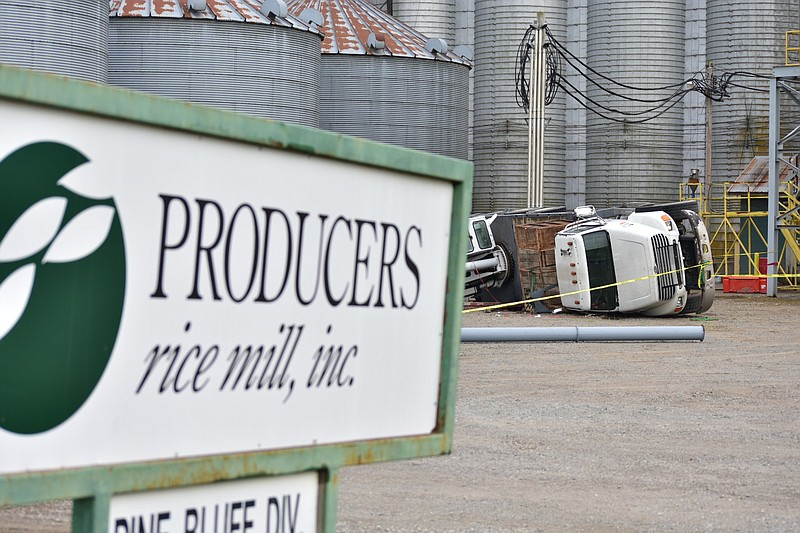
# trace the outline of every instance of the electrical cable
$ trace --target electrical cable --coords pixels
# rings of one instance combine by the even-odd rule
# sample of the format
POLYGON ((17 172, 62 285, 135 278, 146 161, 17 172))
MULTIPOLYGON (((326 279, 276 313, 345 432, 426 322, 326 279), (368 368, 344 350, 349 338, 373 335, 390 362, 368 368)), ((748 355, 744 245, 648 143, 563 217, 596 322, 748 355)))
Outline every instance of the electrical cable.
POLYGON ((767 93, 769 93, 769 89, 765 89, 752 87, 739 84, 731 82, 729 82, 728 85, 756 92, 767 93))
MULTIPOLYGON (((518 106, 522 107, 525 112, 529 111, 530 80, 526 76, 527 71, 526 66, 531 59, 531 51, 535 46, 537 27, 530 24, 518 47, 515 66, 515 99, 518 106)), ((545 94, 545 105, 551 104, 558 92, 557 77, 560 73, 561 65, 560 58, 549 42, 542 43, 545 59, 545 77, 546 81, 545 94)))
MULTIPOLYGON (((587 101, 604 110, 627 116, 638 116, 653 112, 668 104, 672 99, 677 97, 679 101, 685 94, 692 91, 687 89, 676 93, 669 98, 662 101, 659 105, 639 111, 624 111, 611 108, 599 103, 588 96, 562 76, 559 76, 559 86, 563 88, 566 93, 567 89, 561 85, 561 81, 564 81, 570 88, 581 96, 587 101)), ((674 103, 673 104, 668 107, 672 107, 674 103)))
MULTIPOLYGON (((656 99, 638 98, 613 91, 601 85, 595 80, 587 76, 582 75, 586 80, 605 92, 614 96, 625 100, 646 103, 661 103, 669 101, 677 95, 681 95, 688 90, 685 89, 679 89, 673 92, 671 95, 656 99)), ((580 73, 580 71, 561 50, 557 48, 557 51, 567 64, 580 73)), ((677 87, 681 87, 694 81, 694 78, 673 86, 677 87)), ((639 90, 649 90, 644 88, 636 88, 639 90)))
MULTIPOLYGON (((717 76, 712 73, 698 72, 684 81, 656 87, 639 87, 620 82, 595 70, 559 42, 545 23, 542 27, 546 41, 542 45, 545 57, 545 105, 550 105, 560 89, 584 108, 609 121, 630 124, 643 124, 661 116, 674 107, 688 94, 696 92, 713 101, 720 102, 731 96, 728 89, 734 87, 757 92, 767 92, 769 90, 733 82, 734 76, 768 80, 768 76, 743 70, 723 73, 717 76), (562 72, 563 62, 572 68, 576 74, 605 93, 621 100, 653 105, 645 109, 635 110, 620 109, 599 102, 574 85, 562 72), (637 93, 671 90, 669 94, 656 98, 620 93, 601 84, 595 78, 604 80, 615 86, 637 93), (641 117, 651 115, 644 118, 633 120, 627 117, 641 117)), ((531 51, 536 43, 539 28, 530 24, 518 47, 515 68, 515 100, 528 113, 531 82, 526 75, 528 63, 531 59, 531 51)))
POLYGON ((675 83, 658 87, 638 87, 625 84, 617 81, 600 73, 582 61, 558 41, 549 30, 549 28, 545 28, 551 42, 556 45, 557 48, 564 51, 577 61, 582 66, 597 76, 602 78, 614 84, 627 89, 641 91, 655 91, 664 90, 672 88, 676 88, 681 86, 686 82, 675 83))
POLYGON ((564 86, 559 83, 559 85, 564 91, 567 94, 583 107, 595 114, 610 121, 628 124, 641 124, 659 117, 668 111, 680 102, 680 98, 673 101, 672 103, 656 114, 650 117, 644 119, 634 120, 620 119, 602 113, 593 108, 588 106, 576 96, 568 91, 564 86))
POLYGON ((528 112, 530 86, 528 81, 525 77, 524 69, 530 56, 530 51, 531 43, 536 39, 533 33, 535 29, 534 25, 529 25, 518 47, 515 66, 515 99, 518 106, 523 108, 526 113, 528 112))

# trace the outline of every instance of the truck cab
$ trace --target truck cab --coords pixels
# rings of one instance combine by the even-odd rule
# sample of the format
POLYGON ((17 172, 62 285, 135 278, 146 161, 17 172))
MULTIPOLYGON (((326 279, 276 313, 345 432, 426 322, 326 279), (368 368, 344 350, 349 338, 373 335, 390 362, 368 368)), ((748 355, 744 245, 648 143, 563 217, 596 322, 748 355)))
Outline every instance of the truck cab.
POLYGON ((465 281, 465 297, 471 296, 477 293, 481 288, 488 289, 500 286, 508 279, 510 271, 509 264, 509 252, 496 242, 490 226, 497 218, 497 214, 490 215, 474 215, 469 218, 468 229, 467 258, 465 281))
POLYGON ((713 301, 714 285, 708 234, 700 218, 694 211, 686 209, 670 209, 676 218, 662 210, 645 208, 634 212, 626 218, 606 220, 596 215, 592 207, 576 208, 577 220, 556 235, 556 266, 562 305, 566 308, 580 311, 637 313, 653 316, 662 316, 706 311, 713 301))

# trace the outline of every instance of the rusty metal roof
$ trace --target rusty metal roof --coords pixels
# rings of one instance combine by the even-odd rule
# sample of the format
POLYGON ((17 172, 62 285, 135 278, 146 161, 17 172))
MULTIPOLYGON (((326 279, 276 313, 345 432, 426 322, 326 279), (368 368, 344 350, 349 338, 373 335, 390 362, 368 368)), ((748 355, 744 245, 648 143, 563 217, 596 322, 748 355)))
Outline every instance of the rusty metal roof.
POLYGON ((289 27, 319 33, 318 30, 302 22, 291 14, 285 17, 275 16, 269 17, 261 13, 260 9, 262 0, 206 0, 206 7, 202 10, 191 10, 188 6, 189 0, 109 0, 110 17, 152 17, 197 19, 244 22, 289 27))
POLYGON ((471 66, 470 61, 449 50, 445 53, 434 53, 425 48, 428 38, 365 0, 287 0, 289 12, 300 17, 306 9, 314 9, 322 14, 323 21, 322 30, 325 37, 322 43, 322 52, 329 54, 342 54, 387 56, 442 60, 471 66), (377 40, 377 46, 370 46, 371 33, 373 42, 377 40))
MULTIPOLYGON (((734 194, 767 194, 769 191, 769 156, 755 156, 729 188, 728 192, 734 194)), ((779 179, 779 183, 785 183, 789 178, 790 166, 780 160, 778 165, 779 179)), ((792 156, 793 164, 797 165, 797 156, 792 156)), ((781 190, 785 189, 785 185, 781 185, 781 190)))

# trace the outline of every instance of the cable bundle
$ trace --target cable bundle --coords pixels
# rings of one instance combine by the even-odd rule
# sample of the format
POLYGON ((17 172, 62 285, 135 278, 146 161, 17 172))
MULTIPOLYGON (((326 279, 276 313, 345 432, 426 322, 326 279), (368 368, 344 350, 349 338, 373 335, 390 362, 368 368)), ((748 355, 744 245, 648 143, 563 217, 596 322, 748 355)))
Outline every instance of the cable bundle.
MULTIPOLYGON (((661 116, 680 102, 685 95, 691 92, 698 92, 714 101, 722 101, 730 96, 728 87, 734 87, 761 92, 769 90, 734 83, 733 78, 739 76, 762 79, 769 79, 765 76, 745 71, 726 72, 718 76, 699 72, 691 78, 681 82, 657 87, 638 87, 619 82, 597 71, 578 58, 556 39, 548 27, 543 25, 546 41, 543 45, 546 63, 546 89, 545 106, 554 100, 559 88, 586 109, 607 120, 632 124, 645 123, 661 116), (636 111, 617 109, 597 102, 572 84, 562 73, 562 61, 568 65, 591 84, 610 95, 625 100, 648 104, 646 108, 636 111), (607 86, 621 88, 642 96, 625 95, 607 86), (646 97, 647 93, 670 91, 661 97, 646 97)), ((519 44, 515 67, 516 103, 528 113, 529 108, 530 83, 527 65, 531 58, 531 51, 534 47, 538 28, 531 24, 519 44)))

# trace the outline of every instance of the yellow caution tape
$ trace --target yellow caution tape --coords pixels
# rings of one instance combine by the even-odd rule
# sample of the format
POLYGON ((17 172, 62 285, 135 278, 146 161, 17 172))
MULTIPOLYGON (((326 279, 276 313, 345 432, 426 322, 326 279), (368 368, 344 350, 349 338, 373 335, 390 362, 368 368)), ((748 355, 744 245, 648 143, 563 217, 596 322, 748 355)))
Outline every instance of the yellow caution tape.
MULTIPOLYGON (((513 307, 536 302, 541 301, 575 295, 622 285, 656 278, 662 276, 668 275, 687 270, 708 265, 711 262, 704 262, 699 264, 691 266, 642 277, 635 278, 623 281, 596 287, 569 292, 555 295, 499 304, 463 310, 463 314, 479 311, 489 311, 509 307, 513 307)), ((700 279, 701 281, 705 269, 701 269, 700 279)))

